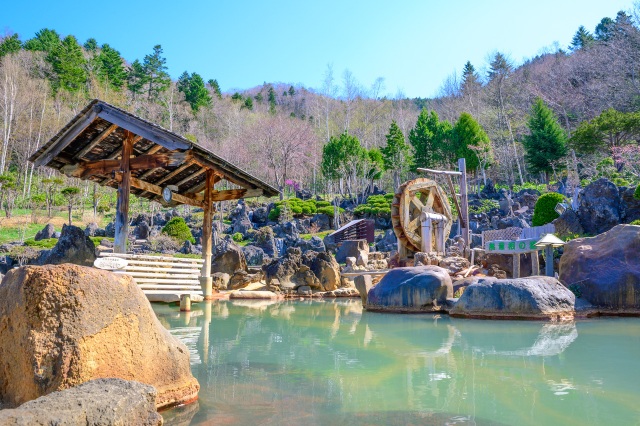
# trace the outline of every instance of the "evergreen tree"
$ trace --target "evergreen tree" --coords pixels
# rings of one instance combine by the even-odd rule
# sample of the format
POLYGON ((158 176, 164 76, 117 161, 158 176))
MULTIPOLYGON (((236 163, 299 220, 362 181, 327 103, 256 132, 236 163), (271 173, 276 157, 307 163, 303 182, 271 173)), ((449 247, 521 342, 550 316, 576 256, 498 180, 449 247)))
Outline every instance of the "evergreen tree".
POLYGON ((0 58, 8 54, 14 53, 20 51, 22 47, 22 43, 20 42, 18 34, 14 34, 5 38, 0 41, 0 58))
POLYGON ((208 82, 209 85, 214 94, 219 98, 217 99, 222 99, 222 95, 220 87, 216 79, 210 79, 208 82))
POLYGON ((103 44, 101 48, 100 53, 96 56, 95 61, 98 65, 97 70, 97 74, 98 78, 101 82, 109 84, 112 88, 118 90, 122 88, 127 78, 127 73, 124 66, 124 62, 118 51, 112 48, 107 44, 103 44))
POLYGON ((263 96, 261 91, 254 96, 254 98, 258 103, 262 103, 263 99, 263 96))
POLYGON ((607 41, 611 38, 612 32, 614 25, 614 21, 608 17, 604 17, 596 27, 594 35, 596 40, 603 41, 607 41))
POLYGON ((391 170, 393 172, 394 186, 397 187, 400 185, 401 176, 410 168, 410 147, 406 142, 401 130, 394 119, 390 125, 389 132, 386 136, 387 145, 380 149, 382 156, 384 170, 387 171, 391 170))
POLYGON ((451 137, 454 149, 453 153, 456 158, 466 158, 466 166, 468 170, 478 170, 481 165, 485 167, 491 152, 491 148, 489 139, 486 133, 474 118, 469 113, 462 113, 452 130, 451 137))
POLYGON ((185 100, 191 105, 192 112, 196 113, 201 107, 210 105, 211 99, 205 85, 204 81, 200 75, 194 72, 190 75, 185 71, 180 77, 177 84, 178 90, 185 94, 185 100))
POLYGON ((88 39, 87 39, 83 46, 85 50, 89 51, 90 52, 94 52, 97 50, 98 46, 97 42, 95 38, 90 38, 88 39))
POLYGON ((140 61, 136 59, 131 65, 131 66, 127 73, 127 84, 130 91, 132 92, 134 99, 139 95, 144 94, 144 88, 147 83, 147 76, 144 67, 140 61))
POLYGON ((161 45, 156 45, 153 49, 153 53, 145 56, 143 62, 143 66, 146 76, 148 100, 153 100, 157 99, 159 94, 167 90, 170 86, 171 80, 167 72, 166 59, 162 55, 163 51, 161 45))
POLYGON ((609 149, 626 145, 640 139, 640 112, 634 112, 624 113, 611 108, 604 111, 598 116, 587 122, 587 121, 580 123, 570 138, 569 143, 577 152, 590 154, 603 149, 609 149))
POLYGON ((503 54, 498 51, 494 56, 493 60, 490 63, 490 68, 488 74, 489 80, 491 81, 495 79, 501 79, 507 76, 512 72, 513 68, 511 64, 503 54))
POLYGON ((288 91, 289 96, 293 97, 295 94, 295 90, 293 86, 290 86, 289 90, 288 91))
POLYGON ((73 36, 69 35, 63 39, 62 43, 57 46, 47 55, 46 60, 52 65, 52 72, 51 79, 54 92, 63 89, 71 92, 75 92, 83 88, 87 80, 86 63, 81 46, 78 44, 77 39, 73 36))
POLYGON ((432 168, 445 161, 448 156, 448 149, 450 148, 449 137, 451 126, 447 121, 441 122, 436 112, 423 109, 418 117, 415 127, 410 130, 409 137, 409 141, 414 149, 412 168, 432 168))
POLYGON ((523 144, 525 151, 525 160, 529 166, 531 171, 535 173, 542 172, 546 174, 553 171, 554 163, 567 154, 566 134, 558 122, 557 118, 551 109, 546 106, 542 99, 537 98, 533 104, 528 122, 528 127, 531 133, 523 137, 523 144))
POLYGON ((594 42, 594 38, 584 26, 580 26, 573 38, 569 49, 574 52, 583 48, 587 48, 594 42))
POLYGON ((276 111, 276 99, 275 92, 272 86, 269 86, 268 97, 269 107, 269 111, 270 113, 275 115, 276 111))
POLYGON ((61 44, 61 40, 59 35, 56 31, 45 28, 37 32, 34 38, 26 41, 24 45, 25 50, 36 51, 50 52, 59 45, 61 44))
POLYGON ((245 108, 251 111, 252 109, 253 111, 253 101, 251 97, 249 95, 245 100, 243 106, 243 108, 245 108))
POLYGON ((463 94, 477 91, 481 85, 479 78, 474 66, 472 65, 470 61, 467 61, 463 69, 461 90, 463 94))

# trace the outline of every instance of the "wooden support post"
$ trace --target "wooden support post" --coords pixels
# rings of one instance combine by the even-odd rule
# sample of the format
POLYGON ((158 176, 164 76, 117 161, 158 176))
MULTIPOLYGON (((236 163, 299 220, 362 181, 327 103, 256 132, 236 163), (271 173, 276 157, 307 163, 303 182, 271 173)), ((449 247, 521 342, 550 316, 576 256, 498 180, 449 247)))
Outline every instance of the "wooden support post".
POLYGON ((123 142, 122 155, 120 167, 122 178, 118 186, 115 225, 114 253, 127 253, 128 222, 128 215, 131 181, 130 158, 133 151, 133 140, 134 136, 130 131, 125 131, 125 138, 123 142))
POLYGON ((516 253, 512 255, 512 261, 513 259, 512 266, 512 278, 520 278, 520 253, 516 253))
POLYGON ((216 175, 209 168, 206 172, 206 185, 204 189, 204 212, 202 238, 202 249, 204 262, 202 270, 202 275, 200 280, 205 300, 210 300, 212 296, 211 260, 212 256, 212 226, 214 209, 212 200, 213 196, 213 190, 216 175))
POLYGON ((553 245, 549 244, 545 246, 545 260, 546 266, 545 273, 546 271, 546 276, 552 277, 554 276, 553 255, 553 245))
POLYGON ((458 161, 459 170, 461 174, 460 180, 461 210, 462 217, 461 226, 462 227, 461 231, 462 237, 465 243, 465 251, 464 256, 468 258, 468 254, 470 249, 470 235, 469 220, 468 207, 467 186, 466 163, 465 158, 460 158, 458 161))
POLYGON ((531 253, 531 257, 532 275, 535 276, 541 275, 540 274, 538 253, 538 252, 539 251, 532 251, 531 253))

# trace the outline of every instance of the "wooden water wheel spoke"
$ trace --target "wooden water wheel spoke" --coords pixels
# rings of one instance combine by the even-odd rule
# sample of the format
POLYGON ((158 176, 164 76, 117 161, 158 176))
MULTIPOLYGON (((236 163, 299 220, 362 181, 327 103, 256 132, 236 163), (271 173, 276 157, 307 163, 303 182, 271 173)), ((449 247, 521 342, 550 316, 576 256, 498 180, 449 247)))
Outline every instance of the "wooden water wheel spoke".
MULTIPOLYGON (((426 210, 434 213, 438 213, 447 218, 444 228, 445 235, 448 236, 452 223, 452 214, 446 194, 432 179, 419 178, 402 184, 396 192, 392 207, 392 225, 397 238, 405 245, 408 250, 416 252, 422 250, 422 224, 420 218, 422 211, 426 210)), ((435 238, 432 238, 433 244, 435 244, 435 238)))

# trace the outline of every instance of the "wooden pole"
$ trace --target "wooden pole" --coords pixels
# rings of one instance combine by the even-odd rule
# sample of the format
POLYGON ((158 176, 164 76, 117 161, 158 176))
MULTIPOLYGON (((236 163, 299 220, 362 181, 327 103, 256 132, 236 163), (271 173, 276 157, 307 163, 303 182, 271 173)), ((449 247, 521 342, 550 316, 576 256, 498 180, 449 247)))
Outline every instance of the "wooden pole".
POLYGON ((128 216, 131 180, 130 159, 133 149, 133 141, 134 135, 129 131, 125 130, 125 138, 123 142, 122 155, 120 163, 120 169, 122 174, 122 178, 118 186, 115 225, 114 253, 127 253, 128 223, 128 216))
POLYGON ((553 245, 549 244, 545 246, 545 261, 546 265, 545 268, 546 276, 552 277, 554 276, 553 255, 553 245))
POLYGON ((470 234, 468 208, 467 186, 466 163, 465 158, 460 158, 458 161, 459 170, 461 174, 460 181, 461 209, 462 218, 461 225, 462 237, 465 243, 465 251, 464 255, 468 258, 468 254, 470 249, 470 234))
POLYGON ((212 285, 211 270, 212 248, 212 226, 214 210, 213 203, 213 188, 215 184, 215 173, 209 168, 206 172, 206 185, 204 189, 204 213, 202 239, 202 248, 204 263, 202 270, 201 285, 203 289, 204 297, 207 300, 212 298, 212 285))

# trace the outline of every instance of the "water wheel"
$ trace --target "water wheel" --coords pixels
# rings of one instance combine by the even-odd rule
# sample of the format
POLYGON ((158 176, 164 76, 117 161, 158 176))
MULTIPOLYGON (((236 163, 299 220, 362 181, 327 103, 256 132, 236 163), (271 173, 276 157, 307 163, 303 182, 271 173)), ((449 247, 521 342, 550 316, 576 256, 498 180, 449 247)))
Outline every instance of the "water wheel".
MULTIPOLYGON (((391 212, 392 226, 400 244, 413 252, 421 252, 422 238, 422 229, 420 217, 424 207, 427 212, 443 214, 447 219, 443 229, 447 238, 451 229, 453 218, 450 205, 446 193, 435 181, 425 178, 419 178, 404 183, 397 189, 392 203, 391 212)), ((432 227, 431 231, 435 233, 435 227, 432 227)), ((436 241, 434 233, 432 241, 436 241)), ((433 246, 431 251, 435 251, 433 246)))

